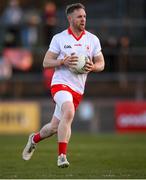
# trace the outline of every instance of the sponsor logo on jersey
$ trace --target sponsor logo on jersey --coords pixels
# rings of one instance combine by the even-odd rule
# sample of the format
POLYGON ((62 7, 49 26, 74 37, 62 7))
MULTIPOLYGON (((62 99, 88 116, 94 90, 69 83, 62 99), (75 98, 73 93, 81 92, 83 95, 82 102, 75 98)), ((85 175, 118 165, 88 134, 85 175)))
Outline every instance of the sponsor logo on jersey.
POLYGON ((64 47, 65 49, 70 48, 72 48, 71 45, 64 45, 64 47))
POLYGON ((74 46, 82 46, 82 44, 74 44, 74 46))

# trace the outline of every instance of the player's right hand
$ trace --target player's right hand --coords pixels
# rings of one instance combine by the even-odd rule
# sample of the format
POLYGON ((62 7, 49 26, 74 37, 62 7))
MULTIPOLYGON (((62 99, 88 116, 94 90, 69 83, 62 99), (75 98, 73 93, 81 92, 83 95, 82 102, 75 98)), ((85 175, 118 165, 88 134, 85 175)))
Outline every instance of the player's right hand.
POLYGON ((64 65, 68 67, 69 68, 74 68, 72 67, 76 66, 76 65, 78 61, 78 57, 74 54, 76 53, 73 53, 69 56, 65 55, 64 58, 63 62, 64 60, 64 65))

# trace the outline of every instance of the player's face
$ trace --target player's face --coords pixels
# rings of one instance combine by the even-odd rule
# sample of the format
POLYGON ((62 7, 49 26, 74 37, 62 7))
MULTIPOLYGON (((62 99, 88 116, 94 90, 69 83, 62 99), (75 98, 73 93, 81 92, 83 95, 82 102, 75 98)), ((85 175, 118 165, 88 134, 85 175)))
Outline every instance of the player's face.
POLYGON ((79 31, 83 31, 85 29, 86 21, 86 14, 84 9, 78 9, 76 10, 71 14, 70 21, 71 26, 75 29, 79 31))

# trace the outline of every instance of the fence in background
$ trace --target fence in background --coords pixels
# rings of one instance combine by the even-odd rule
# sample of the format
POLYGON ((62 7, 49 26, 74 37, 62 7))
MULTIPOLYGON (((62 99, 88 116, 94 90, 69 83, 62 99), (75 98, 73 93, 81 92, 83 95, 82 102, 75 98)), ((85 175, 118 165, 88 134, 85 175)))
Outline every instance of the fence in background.
MULTIPOLYGON (((124 101, 114 100, 105 100, 97 98, 84 98, 76 112, 74 120, 72 126, 73 131, 91 133, 96 133, 94 134, 103 133, 137 133, 146 132, 146 110, 145 112, 146 105, 145 101, 137 101, 131 100, 127 101, 123 100, 124 101)), ((50 121, 53 114, 54 108, 54 104, 51 98, 46 99, 37 100, 29 101, 9 101, 0 103, 0 134, 28 134, 32 132, 36 132, 44 125, 50 121)))
MULTIPOLYGON (((132 99, 141 100, 145 99, 146 95, 146 74, 144 73, 128 73, 124 74, 114 73, 97 73, 99 74, 93 73, 95 74, 90 74, 88 78, 87 83, 85 94, 85 96, 91 98, 89 97, 108 98, 113 99, 117 98, 122 99, 132 99)), ((13 76, 11 79, 7 80, 0 80, 0 99, 6 99, 4 100, 11 99, 33 99, 33 98, 37 99, 50 96, 50 90, 46 88, 44 79, 42 75, 43 74, 28 74, 22 75, 22 74, 18 76, 13 76)))

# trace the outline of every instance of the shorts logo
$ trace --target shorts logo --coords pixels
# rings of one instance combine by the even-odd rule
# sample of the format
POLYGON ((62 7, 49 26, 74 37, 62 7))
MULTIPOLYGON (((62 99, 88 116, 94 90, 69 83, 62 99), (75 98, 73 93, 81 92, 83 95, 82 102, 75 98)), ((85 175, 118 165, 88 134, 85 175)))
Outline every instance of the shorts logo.
POLYGON ((64 47, 65 49, 70 48, 72 48, 71 45, 64 45, 64 47))

